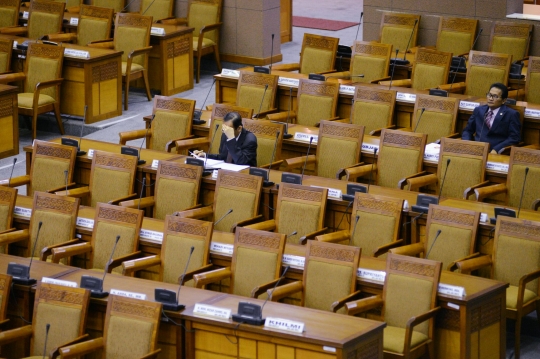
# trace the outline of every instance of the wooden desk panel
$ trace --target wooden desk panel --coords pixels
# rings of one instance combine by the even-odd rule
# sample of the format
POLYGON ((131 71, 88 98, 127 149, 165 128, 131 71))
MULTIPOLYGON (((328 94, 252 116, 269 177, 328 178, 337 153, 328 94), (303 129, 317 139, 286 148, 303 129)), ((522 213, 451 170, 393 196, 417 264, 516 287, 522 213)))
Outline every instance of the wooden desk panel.
POLYGON ((19 154, 19 137, 18 114, 18 103, 17 94, 18 90, 17 87, 5 85, 0 85, 0 159, 12 156, 19 154))

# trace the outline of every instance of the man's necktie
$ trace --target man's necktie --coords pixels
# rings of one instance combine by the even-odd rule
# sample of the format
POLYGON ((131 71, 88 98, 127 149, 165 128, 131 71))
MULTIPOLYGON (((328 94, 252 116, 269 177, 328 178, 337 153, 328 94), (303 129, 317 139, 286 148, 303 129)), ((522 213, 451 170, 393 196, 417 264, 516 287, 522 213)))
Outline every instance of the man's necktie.
POLYGON ((492 125, 493 119, 493 111, 489 109, 485 117, 485 124, 487 125, 488 129, 490 129, 492 125))

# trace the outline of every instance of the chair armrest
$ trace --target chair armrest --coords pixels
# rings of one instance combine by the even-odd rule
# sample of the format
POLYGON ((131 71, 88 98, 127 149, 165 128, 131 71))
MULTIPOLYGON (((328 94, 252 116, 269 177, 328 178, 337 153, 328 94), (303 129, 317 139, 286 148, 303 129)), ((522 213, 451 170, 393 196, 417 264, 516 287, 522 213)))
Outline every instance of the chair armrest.
POLYGON ((82 356, 86 354, 94 352, 104 347, 103 338, 98 338, 67 346, 59 349, 60 353, 60 359, 66 359, 73 358, 82 356))
POLYGON ((370 83, 374 84, 378 84, 382 81, 390 80, 391 76, 387 76, 382 78, 381 78, 370 81, 370 83))
POLYGON ((345 240, 350 240, 350 231, 348 230, 343 230, 335 232, 317 236, 316 235, 315 240, 323 242, 339 243, 345 240))
POLYGON ((375 173, 377 170, 377 165, 375 164, 362 164, 362 165, 354 167, 349 167, 342 170, 337 175, 338 178, 341 179, 345 177, 347 181, 354 181, 357 177, 362 177, 368 174, 373 170, 375 173))
POLYGON ((514 147, 522 147, 526 144, 525 143, 521 141, 517 144, 511 145, 504 147, 497 152, 498 154, 505 155, 510 155, 511 148, 514 147))
POLYGON ((284 161, 285 160, 279 160, 271 163, 259 166, 257 167, 261 168, 265 168, 267 169, 271 167, 272 170, 279 170, 279 169, 284 161))
POLYGON ((39 91, 43 89, 51 87, 58 86, 62 83, 63 79, 64 78, 59 78, 61 79, 56 79, 42 82, 38 82, 35 86, 35 90, 38 91, 39 91))
POLYGON ((199 33, 199 37, 202 37, 203 33, 211 31, 217 29, 219 29, 223 23, 219 22, 221 23, 212 24, 210 25, 206 25, 201 28, 199 33))
MULTIPOLYGON (((506 193, 507 189, 505 183, 501 183, 499 184, 486 186, 475 188, 474 187, 474 192, 476 196, 476 200, 478 201, 482 201, 486 198, 491 197, 498 194, 505 193, 506 193)), ((468 189, 464 191, 467 192, 468 189)))
MULTIPOLYGON (((56 192, 61 191, 66 189, 66 185, 62 185, 64 186, 59 186, 59 187, 47 190, 47 193, 51 193, 51 194, 56 192)), ((77 184, 74 182, 70 183, 68 183, 67 186, 68 190, 70 188, 74 188, 77 184)))
POLYGON ((158 355, 161 351, 161 349, 158 349, 154 351, 139 358, 140 359, 154 359, 158 357, 158 355))
POLYGON ((540 278, 540 269, 525 275, 520 278, 518 290, 517 307, 517 308, 521 308, 523 306, 524 294, 526 287, 527 283, 533 280, 540 278))
POLYGON ((209 216, 213 214, 213 210, 211 206, 206 206, 208 207, 197 208, 195 209, 176 212, 174 214, 179 217, 182 218, 200 219, 209 216))
POLYGON ((81 254, 88 253, 92 251, 92 245, 88 242, 77 244, 74 245, 55 248, 52 249, 52 262, 57 263, 62 259, 70 257, 81 254))
POLYGON ((58 358, 60 354, 60 348, 78 343, 79 343, 88 339, 89 335, 88 334, 84 334, 84 335, 78 337, 74 339, 67 342, 63 343, 59 346, 55 348, 51 351, 49 353, 49 357, 52 359, 58 358))
POLYGON ((148 131, 145 129, 141 129, 139 130, 127 131, 119 133, 120 141, 119 139, 119 144, 124 145, 125 145, 127 141, 138 139, 145 137, 146 133, 148 132, 147 141, 145 142, 148 142, 149 138, 151 135, 150 131, 148 131))
POLYGON ((236 227, 244 227, 253 224, 260 223, 263 218, 263 216, 261 215, 257 215, 257 216, 247 219, 240 221, 234 224, 233 232, 235 232, 236 227))
POLYGON ((537 199, 533 202, 532 207, 532 208, 534 211, 538 211, 538 209, 540 206, 540 199, 537 199))
POLYGON ((76 188, 66 191, 61 191, 55 192, 56 195, 73 197, 78 198, 87 197, 90 193, 89 187, 78 187, 80 188, 76 188))
POLYGON ((131 208, 136 209, 142 209, 151 207, 155 205, 155 201, 153 196, 149 197, 145 197, 141 199, 136 199, 127 201, 123 201, 117 204, 123 207, 131 208))
POLYGON ((148 46, 143 48, 132 50, 128 55, 128 60, 140 55, 148 53, 152 50, 152 46, 148 46))
POLYGON ((0 231, 0 235, 7 233, 11 233, 12 232, 17 231, 17 228, 8 228, 10 229, 5 229, 7 230, 0 231))
POLYGON ((30 237, 28 228, 24 230, 19 230, 17 231, 0 234, 0 246, 1 246, 8 244, 18 242, 29 240, 30 237))
MULTIPOLYGON (((188 272, 185 274, 183 282, 185 283, 186 282, 193 279, 194 275, 201 273, 207 272, 211 270, 213 270, 212 269, 214 265, 212 264, 208 264, 192 271, 188 272)), ((178 282, 180 285, 180 281, 182 277, 180 274, 180 277, 178 278, 178 282)))
POLYGON ((299 239, 299 242, 304 245, 307 243, 307 240, 312 240, 319 235, 325 234, 328 229, 326 226, 325 228, 323 228, 307 234, 303 236, 299 239))
MULTIPOLYGON (((176 146, 176 142, 190 139, 195 138, 195 136, 194 135, 190 135, 188 136, 171 140, 167 142, 164 149, 153 149, 156 150, 170 152, 171 152, 172 148, 173 148, 176 146)), ((177 153, 179 153, 178 150, 177 153)))
POLYGON ((205 285, 223 280, 232 277, 232 272, 229 266, 225 268, 222 268, 208 272, 197 274, 193 276, 194 283, 196 288, 201 288, 205 285))
POLYGON ((492 259, 490 255, 485 255, 479 257, 460 262, 456 262, 456 265, 462 274, 469 274, 473 271, 485 267, 492 265, 492 259))
POLYGON ((31 183, 30 175, 22 175, 24 176, 12 177, 10 182, 9 179, 8 179, 0 181, 0 185, 5 186, 7 187, 9 183, 9 187, 16 187, 29 184, 31 183))
MULTIPOLYGON (((288 112, 280 112, 276 113, 270 114, 267 115, 267 119, 271 121, 282 122, 286 122, 286 121, 288 117, 288 112)), ((291 119, 296 118, 296 114, 295 112, 291 110, 290 113, 290 120, 293 120, 291 119)))
POLYGON ((398 127, 395 125, 389 125, 391 126, 386 126, 378 129, 372 130, 369 134, 369 135, 374 136, 380 136, 383 129, 395 129, 398 127))
POLYGON ((245 228, 247 228, 265 231, 274 231, 276 228, 276 224, 274 219, 270 219, 272 220, 269 220, 253 224, 245 226, 245 228))
POLYGON ((175 144, 177 151, 177 153, 180 153, 185 150, 197 147, 198 148, 203 148, 207 151, 210 144, 209 138, 205 137, 204 138, 200 138, 185 140, 177 141, 175 144))
POLYGON ((472 254, 459 259, 452 262, 447 266, 447 270, 450 271, 454 271, 458 268, 457 267, 456 263, 459 262, 475 258, 479 257, 481 254, 478 252, 472 254))
POLYGON ((458 82, 460 83, 449 84, 439 85, 438 88, 439 89, 447 91, 451 93, 464 93, 464 92, 466 88, 466 83, 464 82, 458 82))
POLYGON ((187 18, 174 18, 172 19, 164 19, 158 20, 158 23, 173 25, 187 25, 188 23, 188 22, 187 18))
POLYGON ((415 256, 425 251, 424 244, 420 242, 416 243, 399 247, 397 248, 390 249, 389 252, 396 254, 410 256, 415 256))
POLYGON ((270 114, 276 113, 278 110, 277 108, 274 108, 264 111, 259 112, 261 113, 254 114, 252 118, 256 118, 261 119, 265 117, 270 114))
MULTIPOLYGON (((391 81, 392 87, 404 87, 409 88, 412 86, 412 82, 411 79, 403 79, 401 80, 395 80, 391 81)), ((390 81, 380 81, 379 84, 380 85, 386 86, 390 86, 390 81)))
POLYGON ((258 286, 254 288, 251 292, 251 298, 257 298, 268 290, 274 287, 280 280, 280 278, 279 278, 272 281, 258 286))
POLYGON ((133 193, 126 196, 114 199, 111 200, 107 202, 108 204, 117 205, 121 202, 139 197, 140 195, 136 193, 133 193))
POLYGON ((77 33, 58 33, 54 34, 49 34, 44 36, 43 40, 47 40, 59 43, 62 42, 71 42, 77 40, 77 33))
POLYGON ((332 75, 327 77, 328 80, 329 78, 338 80, 341 79, 350 79, 351 77, 351 72, 349 71, 342 71, 338 72, 326 72, 322 74, 330 73, 332 75))
POLYGON ((80 242, 80 239, 76 238, 62 243, 54 244, 50 245, 43 248, 40 253, 40 260, 42 261, 46 261, 48 257, 52 255, 52 249, 55 248, 76 244, 80 242))
POLYGON ((408 353, 410 349, 413 331, 413 328, 417 325, 426 321, 433 318, 437 312, 442 308, 437 307, 432 309, 427 312, 415 317, 410 318, 407 322, 406 325, 405 337, 404 350, 405 353, 408 353))
POLYGON ((339 310, 344 307, 346 303, 355 300, 361 293, 362 292, 359 290, 337 301, 333 302, 330 309, 335 313, 339 310))
POLYGON ((295 293, 303 291, 303 285, 302 281, 297 281, 276 287, 275 289, 271 289, 267 290, 267 294, 268 294, 272 301, 276 302, 282 299, 295 293))
POLYGON ((9 343, 23 339, 30 338, 33 334, 32 325, 28 325, 22 327, 5 331, 0 332, 0 345, 4 345, 9 343))
POLYGON ((288 64, 280 64, 272 65, 272 70, 275 71, 285 71, 287 72, 296 71, 300 69, 300 64, 298 63, 290 63, 288 64))
POLYGON ((0 32, 1 34, 18 36, 23 36, 27 34, 27 32, 28 28, 23 26, 17 26, 15 27, 7 27, 0 30, 0 32))
POLYGON ((136 272, 157 265, 161 265, 161 258, 157 255, 153 255, 155 256, 151 256, 132 260, 122 262, 122 275, 127 276, 132 276, 136 272))
POLYGON ((408 186, 408 190, 413 191, 418 191, 421 187, 438 183, 438 178, 436 174, 427 174, 427 172, 422 172, 403 179, 398 182, 398 188, 403 189, 408 186))
POLYGON ((382 306, 384 303, 380 295, 370 297, 365 298, 355 301, 349 302, 345 304, 346 311, 348 315, 353 315, 365 312, 369 310, 375 309, 382 306))
MULTIPOLYGON (((296 168, 301 168, 304 164, 306 161, 306 156, 300 156, 302 157, 298 157, 287 159, 285 159, 286 167, 285 166, 285 171, 289 171, 296 168)), ((315 164, 316 162, 316 156, 314 155, 308 155, 307 158, 307 164, 315 164)))
POLYGON ((140 257, 142 253, 141 251, 137 251, 111 260, 107 265, 107 273, 111 273, 114 268, 121 266, 124 262, 135 259, 140 257))
POLYGON ((403 239, 398 239, 400 240, 397 240, 387 244, 374 249, 373 254, 374 257, 378 257, 386 253, 390 250, 395 248, 400 247, 403 245, 404 241, 403 239))
POLYGON ((103 40, 93 41, 86 45, 86 46, 90 47, 97 48, 114 49, 114 41, 113 43, 112 39, 105 39, 107 40, 103 40))

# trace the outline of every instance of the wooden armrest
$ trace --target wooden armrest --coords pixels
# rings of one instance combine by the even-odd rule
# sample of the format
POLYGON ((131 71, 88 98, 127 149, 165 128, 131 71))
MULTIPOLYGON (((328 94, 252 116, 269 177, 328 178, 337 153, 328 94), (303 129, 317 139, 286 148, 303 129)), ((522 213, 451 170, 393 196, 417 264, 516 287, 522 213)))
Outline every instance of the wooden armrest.
POLYGON ((346 240, 349 241, 350 239, 350 231, 348 230, 342 230, 340 231, 326 234, 317 236, 316 235, 315 240, 319 241, 324 242, 338 243, 346 240))
POLYGON ((505 155, 510 155, 511 148, 514 147, 522 147, 526 144, 522 141, 516 144, 504 147, 497 152, 498 154, 505 155))
POLYGON ((0 231, 0 235, 7 233, 13 232, 18 230, 16 229, 18 228, 10 228, 2 231, 0 231))
POLYGON ((0 323, 0 328, 3 328, 9 321, 9 319, 3 319, 5 320, 1 320, 0 323))
POLYGON ((538 209, 540 206, 540 199, 536 199, 533 203, 532 205, 532 209, 536 211, 538 211, 538 209))
POLYGON ((422 172, 420 173, 406 178, 399 181, 398 186, 401 190, 408 186, 408 190, 413 191, 418 191, 421 187, 438 183, 438 178, 436 174, 427 174, 427 172, 422 172))
POLYGON ((24 176, 12 177, 10 182, 9 179, 8 179, 0 181, 0 185, 4 186, 8 186, 13 188, 16 187, 29 184, 31 183, 30 175, 22 175, 24 176))
POLYGON ((373 250, 373 255, 374 257, 378 257, 386 253, 390 250, 395 248, 400 247, 403 245, 404 241, 403 239, 399 239, 397 240, 389 243, 385 245, 379 247, 373 250))
POLYGON ((377 165, 375 164, 367 164, 369 165, 364 165, 353 167, 346 168, 344 169, 337 175, 340 180, 344 177, 345 177, 347 181, 354 181, 357 177, 362 177, 369 174, 372 170, 375 172, 377 171, 377 165))
POLYGON ((67 246, 79 243, 80 239, 76 238, 69 241, 64 242, 62 243, 54 244, 44 247, 41 251, 40 256, 40 260, 42 261, 46 261, 48 257, 52 255, 52 249, 64 246, 67 246))
MULTIPOLYGON (((407 323, 406 326, 406 332, 409 333, 409 331, 411 336, 412 334, 412 328, 421 323, 434 317, 437 312, 442 308, 438 307, 437 307, 432 309, 427 312, 415 317, 410 318, 407 323)), ((406 334, 406 338, 411 339, 409 338, 411 337, 406 334)))
POLYGON ((303 291, 303 285, 302 281, 297 281, 276 287, 275 289, 271 289, 267 290, 267 293, 272 302, 273 301, 276 302, 282 299, 295 293, 303 291))
POLYGON ((60 353, 60 348, 78 343, 82 342, 88 339, 90 335, 86 334, 83 334, 83 335, 76 338, 67 342, 63 343, 49 352, 49 357, 52 359, 59 357, 60 353))
POLYGON ((204 150, 207 150, 210 144, 210 140, 206 137, 202 138, 200 138, 185 140, 177 141, 175 144, 178 154, 182 151, 194 148, 204 148, 204 150))
POLYGON ((110 40, 112 39, 106 39, 108 40, 103 40, 93 41, 86 45, 86 46, 90 47, 97 48, 114 49, 114 42, 110 40))
MULTIPOLYGON (((334 116, 336 117, 333 117, 325 119, 321 119, 322 122, 322 120, 329 121, 336 121, 340 119, 339 116, 334 116)), ((315 124, 314 127, 320 127, 320 122, 319 122, 315 124)))
POLYGON ((281 112, 270 114, 267 115, 267 119, 271 121, 282 122, 286 122, 288 117, 289 119, 289 124, 293 118, 296 118, 296 114, 295 112, 291 110, 290 112, 290 116, 288 116, 288 112, 281 112))
POLYGON ((153 196, 149 197, 145 197, 141 199, 136 199, 127 201, 123 201, 119 203, 120 206, 129 208, 138 209, 142 209, 151 207, 155 205, 155 201, 153 196))
POLYGON ((280 64, 272 65, 272 70, 275 71, 285 71, 287 72, 296 71, 300 69, 300 64, 298 63, 290 63, 288 64, 280 64))
POLYGON ((370 81, 370 83, 374 84, 378 84, 382 81, 390 80, 391 76, 387 76, 382 78, 381 78, 370 81))
POLYGON ((361 293, 361 291, 359 290, 337 301, 333 302, 330 309, 335 313, 339 310, 344 307, 346 303, 356 299, 361 293))
MULTIPOLYGON (((306 161, 306 156, 300 156, 302 157, 298 157, 287 159, 285 159, 286 167, 285 166, 285 171, 290 171, 296 168, 300 168, 303 167, 303 166, 306 161)), ((315 164, 316 162, 316 156, 314 155, 310 155, 308 156, 307 157, 307 164, 315 164)))
POLYGON ((474 191, 476 198, 477 201, 482 201, 486 198, 491 197, 498 194, 505 193, 506 193, 507 189, 505 183, 501 183, 499 184, 486 186, 475 188, 474 191))
POLYGON ((274 287, 280 280, 280 278, 273 280, 272 281, 256 287, 251 291, 251 298, 257 298, 268 290, 274 287))
POLYGON ((381 307, 384 303, 381 297, 379 295, 365 298, 355 301, 349 302, 345 304, 346 311, 348 315, 353 315, 365 312, 369 310, 375 309, 381 307))
POLYGON ((55 248, 52 249, 52 263, 58 263, 61 259, 70 257, 81 254, 88 253, 92 251, 92 245, 88 242, 77 244, 74 245, 55 248))
POLYGON ((279 170, 279 169, 284 161, 285 160, 279 160, 271 163, 259 166, 257 167, 261 168, 265 168, 267 169, 271 167, 272 170, 279 170))
POLYGON ((19 230, 17 231, 0 234, 0 246, 1 246, 12 243, 24 241, 28 241, 30 238, 29 231, 30 230, 27 229, 23 230, 19 230))
POLYGON ((424 252, 424 244, 420 242, 416 243, 399 247, 391 249, 388 251, 394 254, 397 254, 409 256, 415 256, 419 254, 424 252))
POLYGON ((91 353, 104 348, 103 338, 98 338, 67 346, 59 349, 61 359, 66 359, 78 357, 82 356, 86 354, 91 353))
POLYGON ((276 228, 276 224, 274 219, 270 220, 269 220, 249 225, 245 226, 245 228, 267 231, 274 231, 276 228))
POLYGON ((349 71, 341 71, 339 72, 324 72, 323 74, 331 73, 331 75, 326 77, 326 80, 331 79, 337 79, 335 80, 342 79, 350 79, 351 77, 351 72, 349 71))
MULTIPOLYGON (((158 150, 162 151, 171 152, 172 148, 173 148, 176 146, 176 142, 178 141, 182 141, 195 138, 195 135, 191 135, 180 138, 177 138, 167 142, 164 149, 159 149, 155 148, 154 150, 158 150)), ((179 153, 178 150, 177 153, 179 153)))
POLYGON ((30 338, 33 334, 32 325, 28 325, 22 327, 5 331, 0 332, 0 345, 4 345, 13 342, 23 339, 30 338))
MULTIPOLYGON (((236 229, 237 226, 238 228, 238 224, 239 222, 235 223, 231 226, 230 232, 235 233, 236 229)), ((263 219, 263 215, 257 215, 256 217, 252 217, 253 220, 261 220, 263 219)))
POLYGON ((76 188, 66 191, 61 191, 55 192, 56 195, 63 196, 67 196, 71 197, 80 198, 88 196, 90 193, 89 187, 78 187, 80 188, 76 188))
MULTIPOLYGON (((64 190, 66 189, 66 185, 62 185, 64 186, 59 186, 59 187, 47 190, 47 193, 54 193, 58 191, 64 190)), ((68 183, 67 186, 68 190, 70 188, 74 188, 77 184, 74 182, 70 183, 68 183)))
POLYGON ((123 262, 135 259, 140 257, 142 253, 141 251, 137 251, 123 256, 112 259, 108 264, 107 262, 107 273, 111 273, 114 268, 121 266, 123 262))
POLYGON ((459 82, 459 83, 440 85, 439 84, 438 89, 439 89, 447 91, 451 93, 462 93, 465 91, 466 87, 466 83, 464 82, 459 82))
POLYGON ((122 275, 127 276, 132 276, 135 272, 152 267, 157 265, 161 265, 161 258, 157 255, 153 255, 155 256, 146 257, 122 262, 122 275))
POLYGON ((456 262, 457 269, 458 268, 462 274, 469 274, 473 271, 485 267, 492 265, 492 259, 490 255, 486 255, 464 261, 456 262))
POLYGON ((152 46, 148 46, 143 48, 132 50, 128 55, 128 59, 147 53, 148 53, 152 50, 152 46))
POLYGON ((176 212, 173 214, 181 218, 201 219, 202 218, 207 217, 213 214, 213 210, 211 206, 206 206, 208 207, 197 208, 195 209, 176 212))
POLYGON ((260 223, 263 218, 263 216, 261 215, 257 215, 257 216, 247 219, 240 221, 236 223, 235 227, 244 227, 253 224, 260 223))
POLYGON ((57 33, 55 34, 50 34, 46 35, 41 39, 55 42, 60 43, 76 41, 77 39, 77 33, 57 33))
POLYGON ((158 20, 158 23, 173 25, 187 25, 188 23, 188 22, 187 18, 176 18, 170 19, 170 18, 168 19, 164 19, 158 20))
POLYGON ((540 278, 540 269, 525 275, 520 278, 520 282, 519 286, 525 288, 525 285, 533 280, 540 278))
POLYGON ((161 349, 158 349, 150 353, 145 355, 138 359, 154 359, 158 357, 158 355, 161 351, 161 349))
POLYGON ((412 86, 412 82, 411 79, 403 79, 401 80, 385 81, 380 81, 378 85, 389 86, 391 82, 392 87, 404 87, 409 88, 412 86))
POLYGON ((471 254, 459 259, 452 262, 447 266, 447 270, 450 271, 455 271, 457 268, 458 270, 456 263, 459 262, 475 258, 476 258, 482 255, 478 252, 471 254))
MULTIPOLYGON (((212 264, 208 264, 192 271, 188 272, 185 274, 183 282, 185 283, 193 279, 194 275, 201 273, 207 272, 211 270, 213 270, 212 269, 214 265, 212 264)), ((180 275, 178 279, 178 280, 179 285, 182 278, 182 275, 180 275)))
POLYGON ((300 236, 299 242, 304 245, 307 243, 307 240, 312 240, 319 235, 325 234, 328 229, 326 226, 325 228, 323 228, 307 234, 301 237, 300 236))
POLYGON ((62 83, 63 79, 64 78, 59 78, 61 79, 56 79, 47 81, 39 82, 35 85, 35 89, 36 91, 51 87, 58 86, 62 83))
POLYGON ((0 29, 0 32, 1 34, 18 36, 23 36, 27 34, 27 32, 28 28, 24 26, 18 26, 16 27, 8 27, 0 29))
POLYGON ((221 27, 223 23, 219 22, 221 23, 210 24, 212 25, 206 25, 201 28, 199 33, 199 37, 202 37, 203 33, 211 31, 217 29, 221 27))
MULTIPOLYGON (((125 145, 127 141, 138 139, 145 137, 146 133, 147 133, 147 129, 142 129, 138 130, 128 131, 118 133, 119 134, 120 139, 118 144, 125 145)), ((148 135, 146 140, 148 141, 151 136, 151 132, 149 131, 148 130, 148 135)))
POLYGON ((223 280, 232 277, 232 272, 229 266, 225 268, 222 268, 208 272, 197 274, 193 276, 194 283, 196 288, 201 288, 205 285, 223 280))
POLYGON ((277 108, 274 108, 264 111, 259 112, 261 113, 254 114, 252 118, 256 118, 261 119, 266 117, 267 115, 272 114, 278 111, 278 109, 277 108))
POLYGON ((106 203, 110 204, 117 205, 121 202, 132 199, 137 198, 139 195, 136 193, 132 193, 132 194, 122 197, 114 199, 111 200, 106 203))
POLYGON ((391 125, 389 126, 385 126, 385 127, 373 130, 369 133, 369 135, 374 136, 380 136, 383 129, 395 129, 398 127, 395 125, 391 125))

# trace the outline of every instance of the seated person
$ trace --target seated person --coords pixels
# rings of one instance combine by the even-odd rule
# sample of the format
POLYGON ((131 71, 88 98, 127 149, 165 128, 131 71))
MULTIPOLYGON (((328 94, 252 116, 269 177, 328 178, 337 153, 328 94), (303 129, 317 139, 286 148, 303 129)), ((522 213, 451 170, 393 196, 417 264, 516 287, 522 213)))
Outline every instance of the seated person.
MULTIPOLYGON (((255 135, 249 131, 243 128, 241 115, 236 112, 229 112, 223 119, 221 142, 219 149, 219 154, 208 154, 209 159, 223 160, 224 162, 240 165, 248 165, 253 167, 257 167, 257 139, 255 135)), ((192 153, 198 157, 206 157, 204 151, 197 150, 192 153)))
POLYGON ((484 142, 488 142, 490 145, 491 153, 496 154, 502 149, 508 146, 520 143, 521 127, 520 116, 518 112, 504 105, 508 95, 508 89, 503 83, 493 83, 487 95, 487 105, 479 106, 475 108, 462 135, 463 140, 473 140, 484 142))

